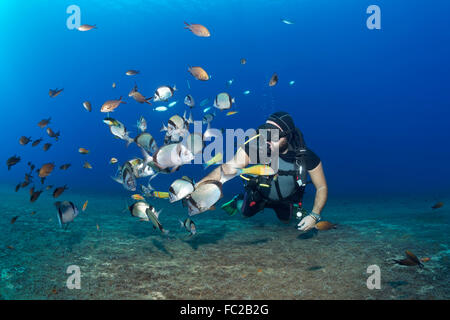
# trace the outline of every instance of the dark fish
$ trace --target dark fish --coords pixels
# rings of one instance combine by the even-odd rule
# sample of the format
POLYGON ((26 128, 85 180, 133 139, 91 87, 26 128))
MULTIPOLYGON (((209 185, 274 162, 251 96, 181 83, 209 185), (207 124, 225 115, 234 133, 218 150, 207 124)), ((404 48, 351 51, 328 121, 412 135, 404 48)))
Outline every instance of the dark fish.
POLYGON ((16 192, 20 189, 21 185, 21 183, 19 183, 15 188, 15 192, 16 192))
POLYGON ((67 170, 71 165, 72 164, 64 164, 60 166, 60 169, 63 170, 67 170))
POLYGON ((51 117, 50 118, 41 120, 37 125, 41 128, 43 128, 49 124, 50 123, 51 117))
POLYGON ((269 82, 269 86, 275 86, 277 84, 278 80, 278 75, 275 73, 274 73, 271 78, 269 82))
POLYGON ((6 163, 8 167, 8 170, 10 170, 10 168, 18 163, 21 159, 21 158, 16 156, 15 154, 14 156, 10 157, 7 161, 6 163))
POLYGON ((26 181, 21 184, 21 188, 24 188, 30 184, 29 180, 28 182, 26 181))
POLYGON ((437 209, 443 207, 444 203, 443 202, 439 202, 437 203, 430 208, 434 209, 437 209))
POLYGON ((38 191, 33 192, 32 196, 31 194, 30 202, 35 202, 39 197, 42 192, 42 190, 38 191))
POLYGON ((32 196, 34 192, 34 186, 30 188, 29 192, 30 196, 32 196))
POLYGON ((51 88, 49 91, 49 96, 52 98, 57 96, 64 90, 63 88, 61 89, 55 88, 57 89, 52 90, 51 88))
POLYGON ((54 168, 54 164, 52 163, 46 163, 48 164, 44 164, 39 170, 39 177, 44 178, 48 176, 52 172, 54 168))
POLYGON ((19 140, 19 143, 22 145, 26 145, 31 141, 31 137, 22 136, 19 140))
POLYGON ((53 188, 53 185, 49 185, 44 189, 48 191, 49 190, 53 188))
POLYGON ((18 216, 16 216, 11 219, 11 224, 14 224, 17 219, 20 217, 18 216))
POLYGON ((30 168, 30 172, 31 172, 35 169, 35 165, 33 163, 30 168))
POLYGON ((56 198, 60 196, 64 191, 68 189, 66 185, 62 186, 64 187, 59 187, 55 189, 53 193, 53 197, 56 198))
POLYGON ((55 138, 56 141, 58 141, 60 134, 59 130, 56 134, 50 127, 47 127, 47 133, 50 137, 55 138))
POLYGON ((243 65, 245 65, 247 62, 245 58, 241 58, 240 63, 243 65))
POLYGON ((140 72, 137 70, 128 70, 126 73, 126 75, 130 76, 139 74, 140 72))
POLYGON ((43 139, 41 137, 40 139, 36 139, 38 140, 33 141, 32 146, 33 147, 37 146, 43 139))
POLYGON ((46 178, 44 177, 42 177, 41 180, 41 184, 44 184, 46 178))
POLYGON ((52 145, 51 143, 46 143, 45 145, 44 143, 43 149, 44 151, 48 151, 49 149, 52 145))
POLYGON ((423 265, 417 257, 417 256, 412 253, 412 252, 408 250, 407 249, 405 253, 407 257, 408 258, 400 260, 396 260, 394 259, 393 261, 398 264, 408 266, 416 266, 416 265, 421 268, 425 267, 423 265))
POLYGON ((29 182, 32 180, 32 176, 28 174, 25 174, 25 178, 24 181, 29 182))

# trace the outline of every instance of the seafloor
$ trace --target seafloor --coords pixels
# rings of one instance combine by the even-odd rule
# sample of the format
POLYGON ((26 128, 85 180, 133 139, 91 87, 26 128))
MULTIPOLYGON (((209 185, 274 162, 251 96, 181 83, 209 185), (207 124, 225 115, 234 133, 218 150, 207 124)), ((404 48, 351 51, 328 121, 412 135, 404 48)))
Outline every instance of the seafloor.
POLYGON ((430 207, 439 200, 450 205, 450 200, 428 196, 417 196, 330 197, 324 214, 327 220, 340 224, 336 230, 300 233, 293 226, 279 223, 270 209, 246 220, 239 215, 230 217, 221 210, 211 211, 194 218, 199 234, 191 238, 179 225, 178 219, 184 219, 186 212, 178 203, 171 205, 164 200, 151 201, 155 206, 164 209, 160 220, 170 232, 168 236, 163 236, 148 223, 138 221, 123 211, 126 195, 121 196, 104 194, 75 194, 67 190, 58 200, 71 200, 80 207, 88 199, 88 207, 65 232, 59 228, 51 194, 43 194, 36 203, 30 205, 27 191, 14 193, 14 186, 0 187, 1 202, 0 237, 0 299, 450 299, 449 205, 433 211, 430 207), (419 258, 430 257, 423 269, 396 265, 391 260, 402 258, 406 249, 413 251, 419 258), (366 285, 368 265, 377 264, 381 270, 381 289, 369 290, 366 285), (81 272, 81 289, 68 290, 66 268, 71 265, 79 265, 81 272), (20 216, 15 223, 11 224, 13 216, 20 216))

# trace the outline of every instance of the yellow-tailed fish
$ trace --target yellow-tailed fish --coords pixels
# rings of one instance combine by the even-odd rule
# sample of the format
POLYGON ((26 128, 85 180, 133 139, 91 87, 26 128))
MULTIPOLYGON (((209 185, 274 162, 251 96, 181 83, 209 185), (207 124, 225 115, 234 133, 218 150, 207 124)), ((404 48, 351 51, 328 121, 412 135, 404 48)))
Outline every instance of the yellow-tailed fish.
POLYGON ((228 111, 226 115, 228 116, 233 115, 239 112, 237 111, 229 111, 229 113, 228 111))
POLYGON ((112 159, 111 157, 110 164, 114 164, 118 162, 118 160, 117 159, 113 157, 112 159))
POLYGON ((133 194, 131 197, 135 200, 145 200, 145 198, 139 194, 133 194))
POLYGON ((166 192, 153 191, 153 197, 159 198, 161 199, 165 199, 169 198, 169 194, 170 193, 166 192))
POLYGON ((205 163, 204 166, 205 169, 214 164, 219 163, 217 162, 222 162, 223 158, 223 157, 222 153, 219 153, 205 163))
POLYGON ((256 165, 249 167, 239 170, 239 174, 242 175, 244 174, 262 176, 266 176, 275 175, 276 173, 273 168, 267 165, 256 165))

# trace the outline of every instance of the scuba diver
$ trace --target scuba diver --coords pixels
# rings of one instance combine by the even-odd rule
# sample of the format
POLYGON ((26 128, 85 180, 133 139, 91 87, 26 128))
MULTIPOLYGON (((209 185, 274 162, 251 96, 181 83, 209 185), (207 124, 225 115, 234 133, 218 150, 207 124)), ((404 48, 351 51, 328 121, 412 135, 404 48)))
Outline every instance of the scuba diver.
MULTIPOLYGON (((301 231, 307 231, 313 228, 320 219, 320 215, 327 200, 327 185, 321 160, 315 153, 307 148, 301 132, 295 125, 291 116, 285 112, 277 112, 269 116, 266 122, 258 128, 257 137, 265 133, 264 139, 255 139, 257 149, 261 150, 261 143, 267 144, 266 148, 269 154, 272 154, 271 164, 278 159, 278 169, 275 175, 255 175, 250 178, 246 178, 241 175, 247 181, 245 185, 245 193, 237 195, 230 201, 221 206, 230 216, 239 211, 246 217, 250 217, 266 208, 270 208, 274 210, 279 220, 287 224, 293 216, 300 220, 296 228, 301 231), (307 181, 308 174, 316 190, 314 204, 311 213, 307 214, 306 210, 302 208, 302 200, 307 181)), ((258 153, 257 159, 251 159, 252 154, 249 140, 236 153, 232 159, 218 167, 197 183, 199 184, 204 181, 213 180, 223 183, 233 178, 251 163, 260 163, 261 158, 258 153)))

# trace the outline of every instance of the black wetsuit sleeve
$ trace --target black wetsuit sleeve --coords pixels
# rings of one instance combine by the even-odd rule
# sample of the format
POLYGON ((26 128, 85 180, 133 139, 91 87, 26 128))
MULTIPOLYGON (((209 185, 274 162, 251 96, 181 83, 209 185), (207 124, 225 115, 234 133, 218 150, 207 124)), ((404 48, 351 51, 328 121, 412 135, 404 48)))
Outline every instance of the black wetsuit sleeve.
POLYGON ((308 171, 315 169, 320 163, 321 161, 319 157, 311 150, 308 149, 306 153, 306 167, 308 171))

